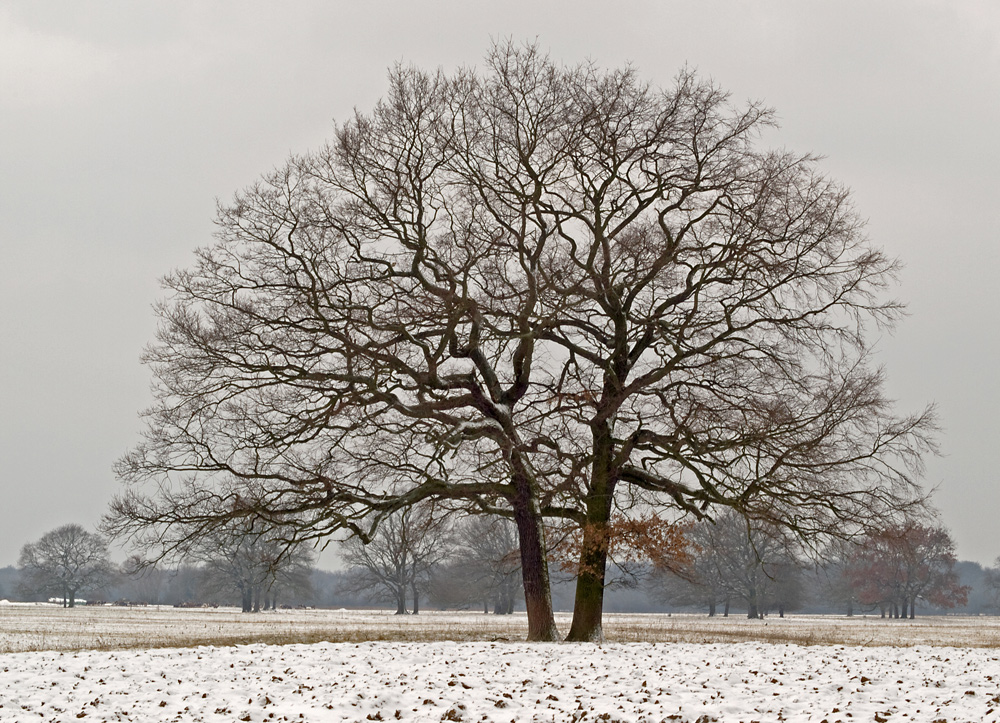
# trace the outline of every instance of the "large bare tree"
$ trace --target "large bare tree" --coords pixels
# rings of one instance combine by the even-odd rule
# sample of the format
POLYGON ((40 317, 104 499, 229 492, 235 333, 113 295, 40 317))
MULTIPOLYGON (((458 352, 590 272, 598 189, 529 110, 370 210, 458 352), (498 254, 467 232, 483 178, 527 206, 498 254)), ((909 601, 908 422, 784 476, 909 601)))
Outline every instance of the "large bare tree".
POLYGON ((101 535, 88 531, 78 524, 67 524, 46 533, 39 540, 24 545, 20 552, 18 564, 21 572, 21 586, 29 592, 59 595, 63 601, 64 607, 74 607, 77 594, 100 590, 111 582, 115 569, 109 558, 108 543, 101 535))
POLYGON ((158 383, 145 442, 122 459, 117 471, 131 487, 113 503, 107 529, 170 543, 167 530, 246 514, 280 523, 294 516, 302 537, 321 537, 345 527, 367 539, 384 516, 428 497, 515 520, 531 639, 555 639, 543 522, 546 515, 581 527, 583 539, 571 640, 600 639, 608 539, 616 516, 652 507, 703 518, 723 506, 806 534, 838 534, 917 503, 920 455, 929 449, 930 415, 896 416, 884 395, 881 370, 871 367, 869 335, 897 320, 901 306, 884 295, 897 264, 869 245, 846 190, 818 173, 814 158, 758 148, 760 130, 773 126, 771 111, 755 104, 734 108, 724 91, 684 70, 665 91, 648 85, 630 68, 606 71, 593 65, 559 66, 533 47, 501 44, 489 53, 485 69, 432 74, 397 66, 384 101, 337 127, 332 141, 320 151, 294 158, 219 210, 217 241, 200 252, 195 267, 169 275, 158 340, 145 355, 158 383))

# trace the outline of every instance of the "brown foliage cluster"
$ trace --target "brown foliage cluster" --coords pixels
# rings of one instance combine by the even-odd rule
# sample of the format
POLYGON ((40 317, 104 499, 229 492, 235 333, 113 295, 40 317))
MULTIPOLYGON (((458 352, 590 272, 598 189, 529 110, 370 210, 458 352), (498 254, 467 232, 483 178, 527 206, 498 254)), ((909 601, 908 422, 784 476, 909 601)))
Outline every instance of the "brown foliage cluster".
MULTIPOLYGON (((658 570, 680 573, 689 567, 693 560, 693 548, 688 536, 692 527, 692 523, 679 523, 667 521, 654 514, 633 518, 618 518, 605 525, 586 525, 568 532, 553 546, 552 557, 562 572, 577 575, 586 568, 587 563, 582 561, 596 558, 594 552, 603 551, 611 559, 620 564, 644 562, 649 562, 658 570)), ((593 574, 599 571, 587 570, 593 574)))

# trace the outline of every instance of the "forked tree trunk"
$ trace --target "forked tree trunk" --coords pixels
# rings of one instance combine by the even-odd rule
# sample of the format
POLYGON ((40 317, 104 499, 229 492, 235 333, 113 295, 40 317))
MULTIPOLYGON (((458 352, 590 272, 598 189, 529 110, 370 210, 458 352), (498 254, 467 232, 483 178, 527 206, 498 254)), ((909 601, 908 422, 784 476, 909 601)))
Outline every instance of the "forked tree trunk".
POLYGON ((552 604, 543 526, 537 498, 528 472, 515 461, 515 470, 512 481, 515 488, 515 496, 511 501, 519 538, 522 578, 528 622, 528 641, 558 641, 558 631, 555 624, 552 604))

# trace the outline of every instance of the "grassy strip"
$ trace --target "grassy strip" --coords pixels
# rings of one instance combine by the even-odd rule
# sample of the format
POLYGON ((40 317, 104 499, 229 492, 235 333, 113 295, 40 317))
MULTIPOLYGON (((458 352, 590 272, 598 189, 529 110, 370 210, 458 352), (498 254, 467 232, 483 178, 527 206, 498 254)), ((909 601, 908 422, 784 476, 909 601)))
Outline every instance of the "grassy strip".
MULTIPOLYGON (((26 607, 0 609, 0 654, 49 650, 107 650, 259 644, 286 645, 292 644, 386 642, 427 643, 447 640, 461 642, 522 641, 526 635, 525 615, 497 616, 475 613, 428 613, 417 616, 396 617, 380 611, 287 611, 254 615, 228 611, 176 610, 165 608, 121 609, 105 608, 63 609, 26 607)), ((710 643, 763 642, 777 644, 911 647, 917 645, 1000 648, 1000 618, 925 618, 912 621, 814 616, 795 616, 755 621, 738 618, 711 618, 689 615, 606 615, 605 638, 608 643, 710 643)), ((568 615, 557 616, 561 630, 568 629, 568 615)))

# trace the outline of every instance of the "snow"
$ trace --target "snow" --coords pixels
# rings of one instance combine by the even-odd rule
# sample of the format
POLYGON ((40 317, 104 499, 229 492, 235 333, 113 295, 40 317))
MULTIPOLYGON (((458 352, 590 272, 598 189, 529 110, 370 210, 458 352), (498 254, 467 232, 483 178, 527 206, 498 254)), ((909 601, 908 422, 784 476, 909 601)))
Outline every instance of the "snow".
MULTIPOLYGON (((416 616, 393 616, 382 611, 298 610, 245 616, 232 609, 74 608, 18 603, 0 607, 0 652, 0 683, 0 721, 140 721, 154 723, 197 721, 347 721, 386 720, 431 721, 701 721, 843 721, 1000 721, 1000 619, 941 617, 910 621, 813 616, 757 621, 673 615, 605 615, 605 630, 616 643, 530 644, 515 641, 524 638, 524 615, 500 616, 469 612, 429 612, 416 616), (339 641, 279 645, 274 642, 339 641)), ((569 618, 559 613, 556 621, 566 630, 569 618)))
POLYGON ((996 720, 1000 715, 1000 654, 996 650, 920 646, 911 648, 777 645, 761 643, 717 644, 634 643, 630 644, 422 643, 372 642, 276 646, 262 645, 155 650, 15 653, 0 656, 0 721, 56 721, 83 718, 92 721, 361 721, 365 720, 568 721, 845 721, 935 721, 996 720))

